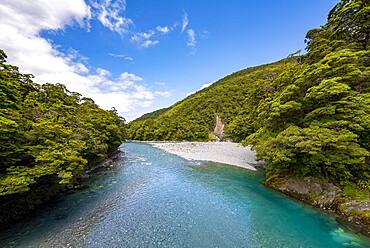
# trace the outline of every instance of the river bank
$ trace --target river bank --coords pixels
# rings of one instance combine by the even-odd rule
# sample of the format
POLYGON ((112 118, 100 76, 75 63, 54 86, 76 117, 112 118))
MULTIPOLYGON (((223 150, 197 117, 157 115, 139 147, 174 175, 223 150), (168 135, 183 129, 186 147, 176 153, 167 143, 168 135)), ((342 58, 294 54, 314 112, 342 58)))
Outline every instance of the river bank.
POLYGON ((189 160, 209 161, 226 164, 232 165, 251 170, 256 170, 256 167, 262 165, 262 163, 256 160, 255 152, 248 147, 241 146, 237 143, 227 142, 146 142, 154 147, 179 156, 189 160))
MULTIPOLYGON (((285 175, 271 178, 265 181, 265 186, 298 200, 335 215, 338 220, 345 225, 370 237, 370 197, 363 196, 359 197, 358 195, 345 193, 346 190, 325 180, 312 177, 298 178, 285 175)), ((145 142, 155 147, 165 151, 179 156, 189 160, 212 161, 236 166, 251 170, 256 170, 256 166, 263 164, 255 159, 255 152, 247 147, 240 146, 239 144, 230 142, 145 142)))
POLYGON ((122 152, 118 149, 108 155, 106 159, 91 161, 89 168, 74 182, 76 183, 66 186, 58 183, 59 179, 57 175, 47 176, 42 177, 38 182, 30 186, 29 190, 25 192, 17 194, 0 196, 0 230, 8 228, 10 224, 17 222, 33 212, 43 208, 51 202, 56 199, 62 198, 69 194, 85 188, 88 182, 90 177, 100 170, 112 167, 118 159, 122 156, 122 152))
POLYGON ((324 179, 312 177, 297 178, 292 176, 283 175, 270 178, 264 182, 264 185, 277 191, 315 207, 334 215, 339 222, 369 237, 370 237, 370 198, 367 192, 362 192, 350 186, 340 187, 324 179))

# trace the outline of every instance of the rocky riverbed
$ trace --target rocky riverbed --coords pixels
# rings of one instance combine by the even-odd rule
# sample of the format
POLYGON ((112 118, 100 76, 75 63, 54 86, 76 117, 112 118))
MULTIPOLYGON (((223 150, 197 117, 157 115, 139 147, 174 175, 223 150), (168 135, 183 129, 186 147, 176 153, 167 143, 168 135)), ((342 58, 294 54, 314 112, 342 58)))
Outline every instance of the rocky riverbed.
POLYGON ((255 152, 248 147, 242 146, 236 143, 228 142, 149 142, 152 146, 161 149, 189 160, 209 161, 232 165, 252 170, 256 170, 256 166, 263 164, 257 160, 256 162, 255 152))

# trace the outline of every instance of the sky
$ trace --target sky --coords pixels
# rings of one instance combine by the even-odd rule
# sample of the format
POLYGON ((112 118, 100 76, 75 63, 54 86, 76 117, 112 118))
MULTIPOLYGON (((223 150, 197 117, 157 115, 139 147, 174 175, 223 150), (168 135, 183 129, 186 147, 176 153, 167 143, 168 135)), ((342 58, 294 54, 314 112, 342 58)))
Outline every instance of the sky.
POLYGON ((279 60, 300 49, 305 49, 304 38, 307 31, 325 24, 328 12, 338 1, 330 0, 312 0, 308 1, 290 0, 165 0, 0 0, 0 48, 8 54, 8 62, 18 66, 21 72, 34 74, 36 83, 64 83, 70 91, 76 91, 87 97, 91 97, 101 107, 107 109, 115 107, 120 115, 129 121, 154 110, 168 106, 230 74, 241 69, 279 60))

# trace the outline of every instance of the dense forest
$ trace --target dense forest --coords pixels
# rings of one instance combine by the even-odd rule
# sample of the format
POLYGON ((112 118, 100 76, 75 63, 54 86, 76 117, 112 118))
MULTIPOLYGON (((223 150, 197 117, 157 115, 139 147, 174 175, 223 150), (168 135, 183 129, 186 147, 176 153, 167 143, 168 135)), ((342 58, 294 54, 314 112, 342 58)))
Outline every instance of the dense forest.
MULTIPOLYGON (((88 169, 114 152, 122 142, 124 138, 124 119, 118 116, 114 109, 107 111, 99 108, 92 99, 86 98, 75 92, 70 92, 61 84, 37 84, 32 81, 32 75, 20 73, 17 67, 6 63, 6 53, 0 49, 0 202, 1 222, 6 220, 5 213, 17 207, 15 202, 24 201, 18 212, 26 211, 25 204, 29 206, 34 204, 38 204, 57 191, 57 188, 67 188, 75 185, 88 169)), ((8 215, 17 215, 17 213, 8 213, 8 215)))
POLYGON ((278 62, 239 71, 228 76, 166 109, 149 114, 128 124, 127 133, 129 139, 138 140, 193 140, 206 141, 210 139, 215 123, 215 115, 220 116, 225 124, 226 137, 246 145, 250 145, 256 150, 258 158, 266 161, 268 177, 281 173, 291 173, 298 176, 322 176, 341 185, 348 182, 356 183, 360 188, 370 189, 370 8, 370 3, 366 0, 341 0, 329 13, 325 26, 308 31, 305 39, 307 52, 300 56, 292 55, 278 62))

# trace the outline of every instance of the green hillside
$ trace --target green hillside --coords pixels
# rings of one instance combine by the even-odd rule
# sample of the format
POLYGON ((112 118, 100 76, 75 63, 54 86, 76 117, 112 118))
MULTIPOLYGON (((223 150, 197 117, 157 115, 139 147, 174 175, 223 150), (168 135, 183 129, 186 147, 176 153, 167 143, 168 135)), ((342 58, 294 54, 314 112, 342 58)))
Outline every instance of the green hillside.
MULTIPOLYGON (((226 126, 227 131, 230 124, 235 117, 244 113, 246 108, 253 105, 257 101, 257 97, 263 97, 258 90, 258 88, 280 87, 279 82, 273 81, 284 72, 292 70, 295 66, 299 66, 299 58, 289 58, 281 61, 266 65, 249 68, 232 74, 220 80, 208 87, 192 95, 168 108, 155 111, 144 115, 129 124, 128 133, 129 138, 135 140, 208 140, 209 134, 213 131, 215 124, 215 116, 219 114, 226 126)), ((241 139, 240 135, 233 137, 233 139, 241 139)))
POLYGON ((309 31, 306 36, 307 53, 302 56, 288 58, 275 63, 246 69, 230 75, 168 108, 132 122, 128 125, 127 135, 129 139, 140 140, 208 140, 212 138, 216 115, 221 117, 225 125, 226 137, 246 145, 251 145, 257 152, 257 158, 266 160, 268 177, 284 172, 302 176, 319 175, 340 183, 352 181, 364 188, 370 188, 370 51, 369 47, 370 35, 370 10, 369 1, 342 0, 330 11, 327 22, 324 26, 309 31))
POLYGON ((157 117, 164 113, 164 112, 168 110, 168 108, 162 108, 164 109, 160 109, 143 115, 135 120, 136 121, 141 121, 149 119, 152 119, 157 117))

